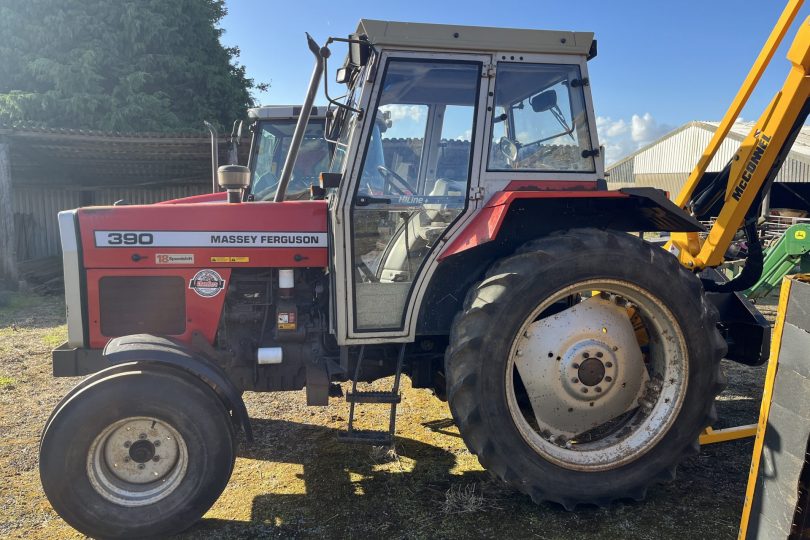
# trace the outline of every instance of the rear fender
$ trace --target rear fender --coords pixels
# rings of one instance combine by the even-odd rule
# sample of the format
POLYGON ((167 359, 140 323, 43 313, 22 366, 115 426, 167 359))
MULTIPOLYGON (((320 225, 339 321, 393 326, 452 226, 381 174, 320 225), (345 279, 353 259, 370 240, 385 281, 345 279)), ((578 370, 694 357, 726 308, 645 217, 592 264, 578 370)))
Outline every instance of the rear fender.
POLYGON ((706 230, 699 222, 668 199, 663 191, 652 188, 628 188, 612 191, 575 190, 557 191, 523 189, 498 192, 485 205, 458 236, 449 243, 439 257, 440 261, 452 256, 495 240, 515 247, 526 241, 557 230, 563 230, 575 227, 594 227, 629 232, 692 232, 706 230))
POLYGON ((104 348, 103 355, 104 362, 112 366, 122 364, 135 363, 139 366, 147 367, 151 365, 168 366, 185 372, 205 382, 217 395, 232 414, 234 422, 245 430, 246 439, 252 443, 253 437, 248 414, 240 391, 231 381, 223 370, 211 360, 180 342, 169 338, 145 334, 136 334, 112 339, 104 348))

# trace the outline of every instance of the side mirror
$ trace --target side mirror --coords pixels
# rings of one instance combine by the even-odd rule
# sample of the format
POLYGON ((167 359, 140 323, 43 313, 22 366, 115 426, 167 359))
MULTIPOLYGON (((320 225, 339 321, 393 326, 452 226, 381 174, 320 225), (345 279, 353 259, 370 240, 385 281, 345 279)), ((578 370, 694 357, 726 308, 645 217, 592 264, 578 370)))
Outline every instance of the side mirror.
POLYGON ((349 43, 349 60, 352 65, 359 67, 365 66, 370 56, 371 48, 365 36, 361 36, 357 34, 350 34, 349 39, 353 41, 349 43))
POLYGON ((530 100, 530 104, 534 112, 545 112, 557 106, 557 96, 556 91, 552 89, 533 96, 530 100))

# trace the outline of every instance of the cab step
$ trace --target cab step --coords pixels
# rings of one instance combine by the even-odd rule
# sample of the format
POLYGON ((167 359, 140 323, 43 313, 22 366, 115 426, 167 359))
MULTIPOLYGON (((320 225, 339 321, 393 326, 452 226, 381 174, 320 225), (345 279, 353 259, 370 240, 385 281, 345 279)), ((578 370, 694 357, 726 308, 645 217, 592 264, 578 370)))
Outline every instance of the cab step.
POLYGON ((366 403, 397 404, 401 402, 401 395, 397 393, 382 391, 351 391, 346 393, 346 401, 350 403, 366 403))
POLYGON ((399 353, 393 386, 390 391, 357 391, 357 383, 360 379, 361 370, 365 354, 365 346, 361 347, 355 370, 352 388, 346 395, 346 401, 350 404, 347 431, 338 435, 338 441, 346 443, 361 444, 367 444, 375 446, 393 446, 394 438, 397 406, 401 401, 401 395, 399 389, 405 352, 405 344, 402 344, 399 353), (354 424, 356 404, 389 404, 390 408, 388 431, 366 430, 355 429, 354 424))
POLYGON ((338 434, 338 441, 349 444, 366 444, 374 446, 391 446, 393 443, 393 436, 387 432, 372 430, 353 430, 338 434))

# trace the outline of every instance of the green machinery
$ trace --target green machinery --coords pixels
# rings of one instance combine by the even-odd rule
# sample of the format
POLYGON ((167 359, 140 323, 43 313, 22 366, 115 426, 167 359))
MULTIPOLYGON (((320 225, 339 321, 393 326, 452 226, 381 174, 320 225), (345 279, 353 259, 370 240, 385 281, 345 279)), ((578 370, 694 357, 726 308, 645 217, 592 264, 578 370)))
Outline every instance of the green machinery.
POLYGON ((810 272, 810 223, 798 223, 789 227, 778 241, 766 249, 763 273, 758 282, 744 293, 748 298, 753 300, 765 297, 781 283, 783 277, 792 272, 798 265, 800 273, 810 272))

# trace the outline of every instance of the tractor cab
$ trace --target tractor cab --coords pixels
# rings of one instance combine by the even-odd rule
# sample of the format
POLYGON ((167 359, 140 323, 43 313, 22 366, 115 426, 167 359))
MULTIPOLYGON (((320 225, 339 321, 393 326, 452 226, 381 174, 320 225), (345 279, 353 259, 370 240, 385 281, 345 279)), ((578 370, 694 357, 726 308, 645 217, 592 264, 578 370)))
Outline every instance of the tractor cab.
MULTIPOLYGON (((301 110, 301 106, 279 106, 274 105, 248 109, 248 118, 251 123, 252 138, 248 164, 250 171, 250 179, 251 193, 256 201, 273 200, 278 183, 278 178, 288 151, 297 120, 301 110)), ((301 146, 289 189, 288 198, 294 200, 309 198, 309 186, 317 182, 319 173, 329 166, 330 150, 324 135, 324 124, 327 112, 327 107, 313 107, 301 146)))
POLYGON ((329 170, 339 175, 340 185, 329 201, 338 274, 349 276, 335 285, 339 295, 351 300, 334 306, 339 338, 344 343, 376 337, 407 339, 414 335, 417 311, 429 277, 434 273, 440 253, 488 197, 516 181, 544 185, 573 180, 594 187, 603 175, 587 73, 587 60, 594 55, 595 43, 591 33, 496 29, 362 20, 352 38, 349 56, 337 77, 347 88, 346 100, 332 104, 338 109, 338 122, 332 128, 337 147, 329 170))

